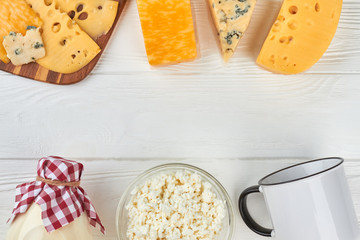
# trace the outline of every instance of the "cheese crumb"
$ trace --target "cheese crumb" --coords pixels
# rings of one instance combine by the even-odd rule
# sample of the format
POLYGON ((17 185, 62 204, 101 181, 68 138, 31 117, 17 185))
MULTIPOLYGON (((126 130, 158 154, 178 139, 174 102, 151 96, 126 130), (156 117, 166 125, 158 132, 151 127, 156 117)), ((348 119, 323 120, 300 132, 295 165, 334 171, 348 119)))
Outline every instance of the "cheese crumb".
POLYGON ((36 60, 45 56, 45 50, 44 46, 40 32, 40 28, 37 28, 32 26, 28 26, 25 37, 20 33, 10 32, 8 36, 4 36, 3 45, 7 53, 7 56, 11 61, 14 65, 21 65, 36 61, 36 60))
POLYGON ((220 200, 214 192, 210 183, 203 181, 198 174, 187 171, 179 171, 166 174, 165 173, 159 174, 148 180, 142 185, 136 187, 131 193, 132 197, 126 208, 128 211, 128 222, 127 237, 131 240, 150 240, 154 239, 173 240, 183 239, 192 240, 212 240, 217 238, 222 229, 223 221, 226 213, 225 208, 225 201, 220 200))

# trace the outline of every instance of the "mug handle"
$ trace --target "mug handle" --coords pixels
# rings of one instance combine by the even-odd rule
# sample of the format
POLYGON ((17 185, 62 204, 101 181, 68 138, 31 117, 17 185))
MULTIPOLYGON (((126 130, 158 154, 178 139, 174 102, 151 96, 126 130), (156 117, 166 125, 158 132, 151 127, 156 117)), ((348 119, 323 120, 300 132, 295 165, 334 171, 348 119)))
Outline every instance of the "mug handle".
POLYGON ((268 237, 272 237, 273 230, 265 228, 256 223, 251 216, 248 210, 247 203, 247 196, 253 193, 259 193, 260 191, 260 186, 256 185, 258 186, 253 186, 246 189, 240 194, 238 205, 239 203, 239 208, 241 216, 247 226, 254 232, 262 236, 268 237))

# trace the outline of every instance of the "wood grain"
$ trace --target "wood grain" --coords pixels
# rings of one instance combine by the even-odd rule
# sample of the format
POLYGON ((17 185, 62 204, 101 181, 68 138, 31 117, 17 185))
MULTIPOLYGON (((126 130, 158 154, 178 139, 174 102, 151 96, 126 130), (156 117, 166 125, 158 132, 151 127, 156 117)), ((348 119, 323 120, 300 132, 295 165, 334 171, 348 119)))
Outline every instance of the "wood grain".
POLYGON ((114 0, 119 2, 117 14, 112 27, 106 35, 103 35, 96 40, 96 42, 99 46, 101 50, 92 61, 78 71, 70 74, 64 74, 48 70, 36 63, 32 63, 20 66, 14 66, 12 63, 6 64, 0 61, 0 70, 24 77, 44 82, 62 85, 64 85, 76 83, 84 79, 93 69, 99 60, 111 36, 123 10, 126 2, 126 0, 114 0))
MULTIPOLYGON (((153 69, 148 65, 135 1, 129 1, 99 62, 86 80, 70 86, 60 86, 28 80, 0 71, 0 159, 0 238, 4 238, 7 227, 5 223, 13 206, 14 189, 17 184, 33 179, 37 158, 51 154, 82 160, 85 164, 83 185, 93 200, 107 228, 107 237, 95 232, 96 239, 116 240, 115 211, 119 198, 130 181, 143 171, 158 164, 177 161, 193 164, 203 168, 213 174, 221 181, 235 201, 242 190, 269 172, 296 162, 301 158, 309 159, 334 155, 344 157, 348 160, 345 165, 358 216, 360 216, 360 96, 360 49, 358 41, 360 37, 360 2, 356 0, 345 0, 338 30, 330 47, 321 60, 307 72, 293 76, 276 75, 259 68, 255 63, 256 56, 282 0, 258 1, 251 24, 232 60, 227 65, 222 62, 207 9, 204 0, 192 0, 201 57, 193 62, 153 69)), ((254 197, 253 213, 260 222, 269 227, 270 222, 260 196, 254 197)), ((262 240, 246 227, 238 216, 236 239, 262 240)))
POLYGON ((274 77, 271 73, 259 75, 244 74, 240 79, 233 75, 164 75, 159 71, 145 75, 129 74, 119 74, 93 75, 90 79, 71 86, 58 86, 23 80, 15 76, 0 79, 0 157, 39 157, 50 154, 74 157, 130 157, 134 158, 201 157, 238 157, 242 158, 255 157, 300 157, 313 158, 334 155, 340 155, 346 158, 356 158, 360 156, 360 132, 359 123, 360 87, 358 74, 329 74, 285 76, 274 77))
MULTIPOLYGON (((259 179, 267 174, 276 170, 306 160, 304 159, 210 159, 168 159, 164 160, 144 159, 76 159, 81 161, 85 166, 82 181, 82 185, 91 198, 106 228, 107 234, 106 236, 101 235, 98 231, 94 230, 95 240, 116 240, 115 212, 120 198, 125 189, 132 180, 142 172, 150 168, 161 164, 173 162, 181 162, 191 164, 202 168, 210 173, 218 179, 227 190, 233 202, 235 208, 236 224, 236 231, 234 240, 250 239, 253 240, 260 240, 265 239, 250 231, 242 221, 236 207, 237 200, 242 190, 249 186, 256 184, 259 179)), ((10 214, 13 206, 15 189, 16 185, 28 181, 33 181, 37 162, 37 159, 25 159, 21 160, 11 159, 2 159, 0 162, 2 167, 7 172, 1 172, 0 177, 0 238, 4 239, 8 226, 5 222, 10 214)), ((360 162, 356 160, 347 160, 345 163, 345 168, 353 199, 358 218, 360 221, 360 162)), ((266 226, 271 227, 271 223, 261 194, 249 197, 251 213, 257 221, 266 226)))
POLYGON ((360 83, 360 52, 358 40, 360 36, 360 1, 344 1, 343 10, 338 30, 331 46, 322 59, 306 73, 293 76, 272 74, 257 67, 253 60, 264 36, 258 36, 260 27, 271 24, 266 15, 275 17, 277 6, 281 1, 259 1, 254 13, 254 18, 233 59, 228 65, 223 64, 212 32, 205 0, 192 0, 202 57, 194 62, 159 68, 152 68, 148 65, 135 1, 129 1, 114 32, 113 36, 99 62, 87 80, 71 86, 56 86, 30 81, 0 72, 0 157, 39 157, 50 154, 78 157, 229 157, 321 157, 331 155, 339 155, 349 158, 360 158, 360 129, 358 125, 360 118, 360 83))

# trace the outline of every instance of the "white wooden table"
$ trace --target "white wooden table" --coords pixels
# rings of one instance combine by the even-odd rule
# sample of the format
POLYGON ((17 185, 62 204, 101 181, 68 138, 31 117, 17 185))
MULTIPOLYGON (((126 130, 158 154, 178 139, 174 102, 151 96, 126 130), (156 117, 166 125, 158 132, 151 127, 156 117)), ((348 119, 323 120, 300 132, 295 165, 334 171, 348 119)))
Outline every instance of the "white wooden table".
MULTIPOLYGON (((223 63, 213 34, 205 0, 192 0, 195 17, 201 57, 194 62, 159 68, 151 68, 147 62, 135 0, 129 1, 108 48, 92 74, 84 81, 72 86, 58 86, 32 81, 0 72, 0 238, 3 239, 8 227, 5 223, 12 210, 16 184, 34 180, 37 160, 45 155, 58 155, 83 162, 85 166, 83 185, 91 197, 107 229, 106 237, 94 231, 95 239, 116 239, 115 210, 119 199, 128 183, 144 170, 159 164, 173 162, 186 162, 203 168, 217 177, 227 189, 235 204, 240 193, 245 187, 255 184, 260 177, 274 170, 300 161, 327 156, 342 156, 347 160, 345 165, 357 213, 360 220, 360 80, 360 2, 356 0, 344 0, 343 11, 337 33, 329 49, 320 61, 310 70, 305 73, 293 76, 275 75, 256 67, 255 60, 266 34, 281 4, 280 0, 258 1, 253 20, 234 57, 229 64, 223 63)), ((252 197, 252 212, 261 223, 270 227, 270 222, 260 195, 252 197)), ((237 213, 236 239, 264 240, 246 228, 237 213)))

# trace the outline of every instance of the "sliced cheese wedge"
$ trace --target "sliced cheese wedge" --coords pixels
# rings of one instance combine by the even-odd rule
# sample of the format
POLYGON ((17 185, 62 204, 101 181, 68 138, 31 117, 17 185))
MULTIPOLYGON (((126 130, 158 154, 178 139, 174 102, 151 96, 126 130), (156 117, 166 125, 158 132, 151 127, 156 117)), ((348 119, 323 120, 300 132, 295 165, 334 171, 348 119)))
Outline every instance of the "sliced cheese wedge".
POLYGON ((342 0, 284 0, 284 1, 278 16, 271 29, 263 45, 260 53, 257 59, 257 63, 264 68, 276 73, 289 74, 294 74, 302 72, 308 69, 316 63, 323 55, 329 46, 335 34, 341 13, 342 5, 342 0))
POLYGON ((46 52, 46 56, 36 61, 37 63, 50 70, 61 73, 72 73, 77 71, 88 64, 100 51, 100 47, 95 42, 65 13, 61 13, 55 2, 49 3, 45 0, 27 0, 34 10, 39 13, 44 22, 42 27, 43 31, 42 36, 46 52))
POLYGON ((221 49, 224 61, 228 61, 234 53, 239 42, 247 28, 250 22, 252 14, 255 8, 256 0, 208 0, 212 15, 213 20, 215 25, 220 44, 221 49))
POLYGON ((24 36, 26 32, 27 26, 31 26, 42 27, 42 21, 35 11, 29 7, 25 0, 0 0, 0 59, 5 63, 9 63, 10 61, 4 48, 2 43, 3 41, 3 37, 7 36, 11 32, 21 33, 24 36))
POLYGON ((95 40, 100 36, 107 33, 113 25, 117 13, 118 7, 118 1, 108 0, 54 0, 59 7, 60 7, 61 11, 66 11, 70 18, 74 20, 83 30, 95 40))

